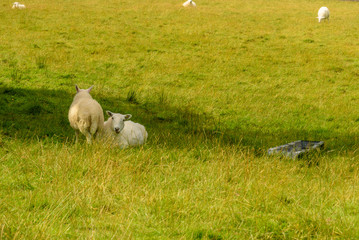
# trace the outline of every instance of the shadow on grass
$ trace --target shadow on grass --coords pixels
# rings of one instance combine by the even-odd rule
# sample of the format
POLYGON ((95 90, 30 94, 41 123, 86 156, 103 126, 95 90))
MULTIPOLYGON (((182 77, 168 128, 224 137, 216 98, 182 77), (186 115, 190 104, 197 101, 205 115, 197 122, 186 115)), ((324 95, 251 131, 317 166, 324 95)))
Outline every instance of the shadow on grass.
MULTIPOLYGON (((69 92, 62 90, 34 89, 16 88, 4 86, 0 86, 0 133, 6 136, 26 139, 37 138, 41 139, 50 137, 55 138, 59 141, 65 141, 74 137, 74 133, 69 124, 67 116, 75 91, 69 92)), ((200 115, 195 115, 191 112, 181 113, 179 109, 169 108, 163 106, 153 107, 157 104, 149 103, 140 106, 137 102, 127 101, 122 96, 116 97, 109 97, 98 94, 94 90, 93 96, 102 106, 104 111, 109 110, 114 112, 129 113, 133 114, 133 121, 139 122, 143 124, 152 132, 159 132, 159 135, 168 136, 166 133, 175 131, 177 134, 169 134, 174 137, 181 131, 195 128, 194 124, 199 121, 191 119, 195 116, 198 120, 200 115), (155 111, 147 110, 154 107, 155 111)))
MULTIPOLYGON (((146 126, 150 137, 155 137, 157 141, 151 140, 155 144, 163 144, 170 148, 180 148, 190 146, 194 143, 218 146, 223 145, 239 145, 250 149, 258 155, 264 155, 267 148, 298 140, 324 140, 328 148, 335 148, 354 149, 358 138, 351 135, 333 136, 332 132, 319 129, 307 131, 293 129, 277 131, 264 130, 239 126, 234 129, 225 129, 220 121, 204 114, 196 113, 188 107, 178 108, 160 100, 141 103, 133 101, 133 93, 131 98, 122 93, 117 97, 113 96, 109 97, 97 94, 94 90, 93 96, 102 106, 104 111, 109 110, 114 112, 129 113, 133 114, 133 121, 138 122, 146 126)), ((61 142, 74 139, 74 133, 68 123, 67 114, 74 94, 63 90, 29 89, 0 86, 0 134, 7 136, 27 139, 32 138, 53 138, 61 142)))
POLYGON ((58 90, 50 90, 42 89, 34 90, 19 88, 15 88, 0 86, 0 130, 2 134, 10 137, 27 138, 39 137, 40 138, 53 137, 55 136, 60 139, 63 139, 69 135, 69 131, 67 117, 67 108, 71 102, 67 92, 58 90))
MULTIPOLYGON (((62 90, 34 89, 16 88, 4 86, 0 86, 0 134, 7 136, 27 139, 35 137, 41 139, 50 137, 55 138, 59 141, 65 141, 74 137, 74 133, 69 124, 67 116, 69 107, 75 93, 75 88, 72 93, 62 90)), ((158 136, 164 136, 164 138, 173 137, 174 141, 178 141, 179 135, 191 133, 196 135, 196 131, 192 129, 197 129, 202 121, 202 116, 193 113, 187 109, 178 109, 159 103, 154 103, 148 102, 143 104, 133 101, 133 97, 126 100, 122 95, 118 97, 110 97, 98 94, 94 90, 92 95, 102 106, 104 111, 109 110, 122 113, 131 113, 134 121, 142 123, 149 131, 159 133, 158 136)))

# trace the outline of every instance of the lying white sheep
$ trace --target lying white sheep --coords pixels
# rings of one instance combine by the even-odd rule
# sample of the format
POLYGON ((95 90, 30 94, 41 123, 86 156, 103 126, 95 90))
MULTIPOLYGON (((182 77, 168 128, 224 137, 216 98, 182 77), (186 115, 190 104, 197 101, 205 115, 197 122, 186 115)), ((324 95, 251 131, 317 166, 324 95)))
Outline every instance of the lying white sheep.
POLYGON ((76 138, 77 143, 80 132, 85 135, 88 143, 91 143, 93 136, 99 134, 103 130, 104 122, 103 110, 99 103, 91 97, 90 92, 93 87, 92 85, 89 89, 80 89, 76 84, 76 90, 77 92, 74 98, 69 110, 68 117, 71 127, 75 130, 76 138))
POLYGON ((190 6, 196 7, 196 3, 194 2, 192 1, 194 0, 187 0, 187 1, 183 3, 184 8, 185 7, 190 6))
POLYGON ((148 134, 143 125, 129 121, 129 119, 133 116, 130 114, 123 115, 119 113, 113 113, 109 111, 105 111, 109 117, 108 120, 104 124, 104 132, 105 138, 116 145, 118 145, 122 148, 125 148, 129 146, 136 146, 144 144, 147 140, 148 134))
POLYGON ((318 12, 318 17, 317 17, 319 22, 321 22, 322 19, 327 19, 329 22, 329 14, 330 16, 329 9, 326 7, 321 7, 318 12))
POLYGON ((20 2, 14 2, 12 8, 13 9, 17 8, 20 9, 24 9, 27 7, 23 4, 18 3, 20 2))

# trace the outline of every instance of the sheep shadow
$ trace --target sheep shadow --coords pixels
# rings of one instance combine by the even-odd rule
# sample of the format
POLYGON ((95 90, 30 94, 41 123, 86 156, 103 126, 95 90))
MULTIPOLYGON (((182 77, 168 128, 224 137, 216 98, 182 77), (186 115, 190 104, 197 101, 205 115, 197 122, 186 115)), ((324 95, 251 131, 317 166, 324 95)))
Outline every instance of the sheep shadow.
MULTIPOLYGON (((116 112, 133 114, 132 120, 143 124, 149 133, 150 144, 162 144, 167 148, 185 148, 195 144, 203 144, 216 146, 221 145, 236 145, 250 149, 259 156, 265 154, 268 148, 273 147, 297 140, 320 140, 326 142, 326 147, 339 149, 343 148, 348 150, 356 148, 357 137, 353 134, 336 135, 331 132, 318 129, 306 130, 290 129, 267 132, 260 129, 241 127, 239 123, 236 128, 229 129, 224 127, 220 120, 208 115, 194 112, 190 107, 175 107, 167 103, 159 101, 150 101, 139 103, 123 96, 123 94, 110 97, 94 91, 93 96, 102 106, 104 111, 108 110, 116 112)), ((74 138, 74 133, 69 124, 67 116, 69 107, 72 101, 75 91, 39 89, 29 89, 0 86, 0 135, 25 139, 35 138, 42 139, 51 138, 63 143, 74 138)))

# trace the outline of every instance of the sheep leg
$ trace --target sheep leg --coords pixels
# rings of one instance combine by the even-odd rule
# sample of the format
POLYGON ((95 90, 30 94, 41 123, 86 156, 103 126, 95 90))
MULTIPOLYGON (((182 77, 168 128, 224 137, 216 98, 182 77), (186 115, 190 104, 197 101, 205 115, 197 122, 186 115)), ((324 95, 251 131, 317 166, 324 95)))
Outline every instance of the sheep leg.
POLYGON ((119 145, 120 149, 124 149, 128 147, 130 145, 126 143, 120 143, 119 145))
POLYGON ((79 130, 84 136, 85 134, 86 140, 87 138, 87 143, 90 144, 91 144, 92 140, 92 135, 89 131, 88 129, 80 128, 79 130))
POLYGON ((99 139, 101 136, 100 137, 100 133, 101 132, 97 131, 93 134, 94 139, 99 139))
POLYGON ((86 131, 84 134, 86 137, 88 145, 89 143, 90 145, 92 141, 92 137, 91 133, 86 131))
POLYGON ((75 142, 77 145, 78 141, 80 132, 79 130, 75 130, 75 135, 76 137, 75 142))

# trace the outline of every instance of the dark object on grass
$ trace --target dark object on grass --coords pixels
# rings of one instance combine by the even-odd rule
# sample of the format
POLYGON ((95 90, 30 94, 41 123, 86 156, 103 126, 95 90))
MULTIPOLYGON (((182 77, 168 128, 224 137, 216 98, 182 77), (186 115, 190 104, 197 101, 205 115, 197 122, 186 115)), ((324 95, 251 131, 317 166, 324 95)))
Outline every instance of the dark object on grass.
POLYGON ((275 147, 268 149, 268 155, 273 155, 278 154, 293 158, 294 159, 299 158, 306 154, 306 153, 311 152, 316 149, 319 150, 324 148, 324 142, 322 141, 312 141, 298 140, 287 144, 275 147))

